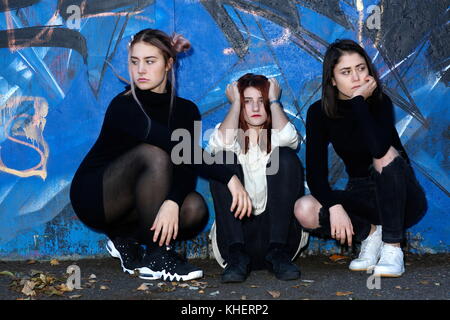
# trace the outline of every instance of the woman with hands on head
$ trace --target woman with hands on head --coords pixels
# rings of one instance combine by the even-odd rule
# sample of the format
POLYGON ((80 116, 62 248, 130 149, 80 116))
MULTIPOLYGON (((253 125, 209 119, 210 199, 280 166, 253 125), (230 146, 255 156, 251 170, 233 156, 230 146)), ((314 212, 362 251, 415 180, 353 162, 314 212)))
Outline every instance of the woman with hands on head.
POLYGON ((243 182, 251 200, 240 214, 230 214, 231 197, 222 182, 211 180, 210 185, 216 216, 216 220, 211 232, 214 254, 221 267, 226 267, 222 275, 222 282, 244 282, 251 270, 267 268, 278 278, 284 280, 291 280, 300 278, 300 270, 292 261, 300 249, 302 232, 293 212, 295 201, 304 194, 303 169, 295 150, 300 142, 296 129, 289 121, 279 101, 281 90, 276 78, 268 79, 263 75, 247 74, 227 86, 226 95, 231 105, 225 119, 217 125, 209 140, 209 148, 216 158, 225 161, 225 165, 237 175, 243 182))
MULTIPOLYGON (((238 178, 229 169, 222 165, 201 163, 196 165, 193 160, 196 145, 193 122, 202 120, 199 111, 193 102, 176 96, 174 70, 177 54, 190 48, 190 43, 179 34, 171 37, 159 30, 145 29, 135 34, 128 48, 128 68, 132 84, 113 99, 107 109, 99 137, 80 165, 72 181, 70 196, 75 213, 84 224, 107 235, 109 239, 107 249, 112 256, 120 259, 124 271, 133 274, 137 270, 141 279, 160 279, 174 281, 195 279, 203 275, 202 270, 190 264, 176 253, 170 245, 173 241, 191 239, 203 230, 208 220, 208 211, 203 197, 195 191, 197 175, 210 179, 216 179, 225 185, 231 195, 237 214, 241 215, 249 204, 248 195, 238 178), (189 163, 175 164, 172 151, 178 142, 171 140, 172 132, 178 129, 187 130, 193 150, 183 150, 191 155, 189 163)), ((204 151, 198 146, 197 151, 204 151)))
POLYGON ((400 247, 406 229, 417 223, 425 213, 427 206, 425 195, 416 179, 394 125, 393 105, 389 97, 383 93, 376 72, 365 50, 352 40, 337 40, 328 47, 323 64, 322 99, 311 105, 307 113, 306 128, 306 177, 311 194, 303 197, 296 202, 295 215, 304 228, 323 237, 331 237, 352 247, 354 240, 362 241, 361 248, 358 258, 351 261, 349 268, 355 271, 373 269, 375 275, 390 277, 402 276, 404 269, 403 253, 400 247), (349 179, 345 190, 331 190, 328 180, 328 146, 330 142, 339 157, 343 160, 349 179))

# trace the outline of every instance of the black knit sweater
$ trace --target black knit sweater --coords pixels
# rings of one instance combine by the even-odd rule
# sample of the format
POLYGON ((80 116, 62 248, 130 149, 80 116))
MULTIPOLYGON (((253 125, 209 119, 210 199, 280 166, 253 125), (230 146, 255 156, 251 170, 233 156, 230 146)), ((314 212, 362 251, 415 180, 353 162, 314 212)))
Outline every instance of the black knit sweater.
POLYGON ((334 119, 327 117, 322 108, 321 99, 311 105, 307 113, 306 128, 306 175, 308 186, 312 195, 326 208, 340 203, 333 197, 333 193, 328 181, 328 146, 330 142, 338 156, 343 160, 348 177, 368 177, 370 166, 375 158, 382 158, 391 146, 397 149, 404 158, 409 161, 394 125, 393 105, 389 97, 384 94, 381 105, 369 105, 361 95, 349 100, 338 100, 338 111, 341 117, 334 119))
MULTIPOLYGON (((148 143, 161 148, 170 154, 175 145, 180 142, 170 140, 173 130, 182 128, 188 130, 190 134, 190 145, 199 148, 198 142, 194 140, 194 121, 200 121, 201 117, 198 108, 193 102, 179 97, 175 97, 169 125, 170 97, 170 84, 166 93, 160 94, 136 88, 136 94, 145 112, 141 109, 131 94, 123 94, 130 89, 129 85, 125 91, 117 95, 111 102, 107 109, 99 137, 80 165, 79 172, 91 170, 105 166, 140 143, 148 143)), ((188 193, 195 189, 197 174, 208 179, 214 179, 227 184, 233 174, 225 166, 214 164, 208 165, 203 163, 194 165, 194 153, 192 149, 190 163, 186 164, 174 165, 173 183, 166 199, 175 201, 180 207, 188 193)))

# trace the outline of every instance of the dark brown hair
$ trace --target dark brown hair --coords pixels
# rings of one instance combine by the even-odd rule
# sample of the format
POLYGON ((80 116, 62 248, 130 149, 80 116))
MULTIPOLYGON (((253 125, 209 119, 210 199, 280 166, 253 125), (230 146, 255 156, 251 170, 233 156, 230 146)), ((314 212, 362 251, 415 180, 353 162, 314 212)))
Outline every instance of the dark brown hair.
POLYGON ((354 41, 349 39, 338 39, 329 45, 325 54, 323 63, 322 86, 322 107, 326 115, 331 118, 335 118, 339 117, 337 107, 338 91, 336 87, 332 85, 333 71, 335 66, 339 61, 340 57, 345 54, 353 53, 357 53, 364 58, 369 71, 369 75, 375 79, 377 86, 372 95, 366 100, 370 104, 378 103, 382 101, 382 92, 381 83, 377 74, 376 70, 366 52, 361 46, 354 41))

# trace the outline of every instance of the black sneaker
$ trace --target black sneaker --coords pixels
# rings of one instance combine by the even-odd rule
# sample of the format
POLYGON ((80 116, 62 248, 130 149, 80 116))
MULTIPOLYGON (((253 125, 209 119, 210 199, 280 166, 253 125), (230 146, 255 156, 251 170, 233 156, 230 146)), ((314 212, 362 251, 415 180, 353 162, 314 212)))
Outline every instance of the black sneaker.
POLYGON ((221 278, 222 283, 235 283, 244 282, 247 278, 250 272, 250 258, 246 253, 241 250, 230 250, 229 257, 227 262, 227 266, 222 274, 222 280, 221 278))
POLYGON ((141 267, 137 268, 139 272, 139 277, 143 279, 150 280, 161 279, 165 281, 185 281, 203 277, 203 271, 200 269, 188 263, 185 259, 180 256, 169 246, 148 248, 143 252, 140 263, 141 267))
POLYGON ((284 247, 279 246, 269 250, 269 251, 265 258, 269 271, 275 274, 276 278, 280 280, 294 280, 299 279, 301 274, 300 270, 292 261, 284 247))
POLYGON ((139 243, 135 240, 116 237, 114 240, 109 239, 105 247, 112 257, 120 259, 123 271, 133 275, 135 268, 139 267, 139 263, 140 252, 141 248, 139 243))

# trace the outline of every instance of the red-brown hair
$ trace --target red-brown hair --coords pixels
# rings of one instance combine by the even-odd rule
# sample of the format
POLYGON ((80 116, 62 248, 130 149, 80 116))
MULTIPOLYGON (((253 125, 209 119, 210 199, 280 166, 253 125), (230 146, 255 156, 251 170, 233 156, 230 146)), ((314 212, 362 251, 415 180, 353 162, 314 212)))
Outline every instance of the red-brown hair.
MULTIPOLYGON (((267 132, 267 136, 263 136, 262 140, 258 138, 258 143, 262 150, 266 150, 267 154, 271 152, 271 137, 272 121, 270 108, 269 93, 270 83, 267 77, 260 75, 256 75, 251 73, 247 73, 237 80, 237 85, 240 95, 240 104, 239 126, 240 132, 246 132, 249 128, 248 124, 245 119, 245 101, 244 92, 248 87, 252 87, 260 91, 262 96, 265 110, 267 115, 267 119, 263 125, 262 129, 266 129, 261 132, 267 132)), ((244 134, 244 154, 247 153, 249 146, 249 139, 248 135, 244 134)))

